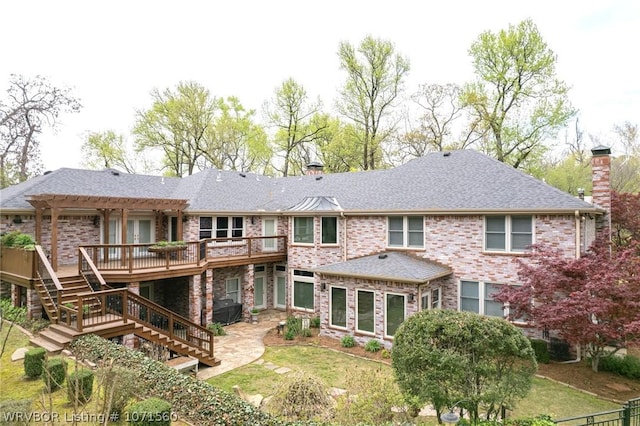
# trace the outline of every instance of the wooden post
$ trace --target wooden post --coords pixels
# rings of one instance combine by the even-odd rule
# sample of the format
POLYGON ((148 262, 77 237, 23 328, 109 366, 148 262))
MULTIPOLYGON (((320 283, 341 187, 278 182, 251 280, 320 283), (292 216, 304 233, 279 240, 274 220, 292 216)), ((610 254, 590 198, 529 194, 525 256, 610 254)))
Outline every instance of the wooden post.
POLYGON ((125 325, 128 321, 128 289, 127 291, 126 289, 122 291, 122 298, 121 296, 122 302, 122 312, 123 322, 125 325))
POLYGON ((57 272, 58 265, 57 258, 58 234, 58 221, 59 209, 55 208, 51 208, 51 249, 50 262, 54 271, 57 272))
POLYGON ((78 302, 77 309, 78 313, 77 320, 78 327, 77 325, 77 330, 81 332, 83 331, 83 319, 84 321, 83 314, 83 303, 84 301, 82 296, 78 296, 78 302))
POLYGON ((170 314, 169 317, 168 321, 169 335, 172 340, 173 338, 173 314, 170 314))
POLYGON ((122 223, 121 230, 121 248, 122 266, 126 266, 127 257, 128 253, 125 249, 127 242, 127 232, 128 210, 124 208, 121 211, 121 219, 122 223))

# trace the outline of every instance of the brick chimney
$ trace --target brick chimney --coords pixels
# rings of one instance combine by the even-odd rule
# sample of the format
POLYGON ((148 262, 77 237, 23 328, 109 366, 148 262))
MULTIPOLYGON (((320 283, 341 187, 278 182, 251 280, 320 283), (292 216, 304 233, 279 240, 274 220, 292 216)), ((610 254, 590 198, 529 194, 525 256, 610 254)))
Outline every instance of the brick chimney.
POLYGON ((305 175, 309 176, 310 175, 319 175, 323 174, 323 164, 319 162, 310 162, 307 166, 305 175))
POLYGON ((591 164, 592 168, 592 200, 594 204, 606 210, 606 214, 597 218, 596 222, 596 231, 598 232, 610 226, 611 198, 610 171, 610 160, 611 148, 600 145, 591 150, 592 154, 591 164))

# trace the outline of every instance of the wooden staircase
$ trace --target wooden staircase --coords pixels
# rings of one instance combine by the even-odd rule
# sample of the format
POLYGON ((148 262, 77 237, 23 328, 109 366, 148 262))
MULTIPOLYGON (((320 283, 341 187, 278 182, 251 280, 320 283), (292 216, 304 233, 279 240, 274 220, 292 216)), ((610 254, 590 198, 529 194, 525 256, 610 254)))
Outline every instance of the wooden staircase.
POLYGON ((95 291, 88 281, 87 275, 98 281, 96 288, 107 288, 106 284, 94 266, 90 273, 59 280, 48 264, 48 260, 44 257, 45 266, 35 286, 43 306, 51 322, 50 326, 31 339, 31 343, 54 353, 61 351, 70 344, 73 339, 86 334, 94 334, 106 338, 133 334, 148 341, 161 345, 178 354, 192 357, 209 366, 219 365, 220 361, 213 356, 213 332, 155 303, 124 288, 95 291))

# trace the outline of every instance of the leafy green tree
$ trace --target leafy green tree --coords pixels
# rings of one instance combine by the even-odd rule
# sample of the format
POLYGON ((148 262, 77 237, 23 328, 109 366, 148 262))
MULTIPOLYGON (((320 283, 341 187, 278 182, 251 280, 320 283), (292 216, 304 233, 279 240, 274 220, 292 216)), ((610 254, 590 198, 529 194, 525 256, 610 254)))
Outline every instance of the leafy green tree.
POLYGON ((293 79, 289 78, 276 88, 274 98, 263 105, 264 113, 268 124, 276 128, 275 140, 276 149, 284 159, 281 171, 282 176, 303 172, 306 165, 314 159, 309 157, 312 150, 311 146, 320 136, 326 125, 322 120, 312 120, 313 117, 321 111, 322 105, 319 99, 315 101, 310 100, 304 87, 293 79))
POLYGON ((316 116, 311 120, 319 120, 327 126, 315 141, 316 155, 318 159, 323 165, 325 173, 333 173, 354 171, 360 168, 360 157, 358 145, 357 131, 354 125, 342 122, 339 117, 330 117, 326 115, 322 117, 316 116))
POLYGON ((571 153, 559 161, 543 165, 544 177, 547 183, 563 191, 577 196, 580 188, 585 190, 586 193, 590 193, 592 185, 591 167, 588 162, 581 162, 578 155, 571 153))
POLYGON ((409 59, 395 52, 394 45, 389 41, 366 36, 357 49, 348 42, 340 42, 339 49, 340 66, 347 74, 346 82, 340 92, 337 106, 339 113, 354 122, 360 147, 361 169, 366 170, 380 168, 383 158, 383 144, 394 132, 397 120, 392 120, 391 114, 404 89, 404 80, 410 69, 409 59))
POLYGON ((472 313, 447 310, 425 310, 409 317, 398 329, 394 337, 394 345, 392 353, 392 366, 401 389, 407 396, 417 399, 420 404, 430 402, 436 410, 439 418, 443 411, 461 401, 457 406, 468 411, 473 422, 477 422, 481 408, 487 419, 496 419, 502 406, 512 409, 516 401, 524 397, 529 392, 537 366, 534 353, 528 340, 514 325, 500 318, 482 316, 472 313))
POLYGON ((169 175, 180 177, 193 174, 199 161, 201 160, 210 135, 218 105, 216 98, 212 97, 208 89, 193 81, 180 82, 174 90, 168 88, 161 92, 157 89, 152 90, 153 105, 147 110, 137 111, 137 118, 133 133, 136 139, 136 149, 140 152, 148 149, 159 150, 163 153, 163 165, 169 175))
POLYGON ((238 98, 232 96, 225 99, 219 99, 217 108, 220 114, 216 116, 205 143, 201 168, 214 166, 219 169, 268 173, 272 153, 268 143, 267 136, 262 126, 254 121, 255 110, 245 110, 238 98))
POLYGON ((67 113, 79 112, 81 105, 78 99, 72 96, 70 89, 53 86, 46 78, 39 76, 28 78, 24 76, 11 74, 5 100, 0 98, 0 188, 24 181, 42 171, 42 163, 40 157, 40 146, 38 138, 45 128, 56 128, 58 124, 58 118, 61 113, 67 113))
POLYGON ((144 171, 150 170, 151 166, 146 162, 144 158, 135 158, 129 150, 123 135, 117 134, 112 130, 108 130, 103 132, 92 132, 87 135, 86 139, 81 148, 83 156, 83 162, 85 166, 91 169, 114 168, 133 174, 138 172, 141 164, 144 171))
POLYGON ((488 31, 482 33, 469 49, 477 81, 466 86, 461 99, 471 108, 489 137, 483 143, 485 151, 500 161, 516 167, 530 167, 541 159, 546 149, 544 142, 554 137, 575 113, 568 99, 568 87, 556 77, 556 56, 543 39, 534 23, 530 19, 495 33, 488 31))
POLYGON ((611 167, 611 185, 613 189, 621 193, 640 193, 640 134, 638 125, 628 121, 614 126, 614 132, 618 137, 624 153, 613 159, 611 167))

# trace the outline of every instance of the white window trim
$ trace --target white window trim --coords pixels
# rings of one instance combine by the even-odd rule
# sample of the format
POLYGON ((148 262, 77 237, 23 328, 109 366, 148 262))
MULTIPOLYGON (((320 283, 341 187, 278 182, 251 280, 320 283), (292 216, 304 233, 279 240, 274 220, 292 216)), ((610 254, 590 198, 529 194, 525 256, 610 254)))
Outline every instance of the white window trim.
POLYGON ((292 241, 292 245, 301 246, 314 246, 316 238, 315 237, 315 217, 310 217, 312 220, 312 241, 311 243, 299 242, 295 241, 295 226, 296 218, 309 218, 309 216, 295 216, 291 218, 292 222, 291 227, 292 232, 291 241, 292 241))
POLYGON ((371 336, 375 336, 376 323, 375 319, 376 305, 376 292, 372 290, 366 289, 356 289, 355 296, 355 329, 358 333, 371 336), (373 332, 359 329, 358 326, 359 322, 358 305, 358 292, 367 292, 373 294, 373 332))
POLYGON ((531 216, 531 244, 535 244, 536 240, 536 235, 535 231, 536 227, 536 217, 532 214, 517 214, 513 215, 505 214, 503 215, 487 215, 483 216, 483 251, 489 253, 514 253, 518 254, 527 252, 527 250, 514 250, 511 248, 512 238, 511 239, 512 233, 511 218, 514 216, 531 216), (487 248, 487 217, 496 217, 498 216, 504 216, 505 220, 505 250, 491 249, 487 248))
POLYGON ((424 216, 420 215, 388 215, 386 219, 386 236, 387 240, 386 243, 387 247, 392 248, 398 248, 415 249, 417 250, 425 248, 425 229, 424 216), (403 245, 391 245, 389 239, 389 217, 403 217, 403 245), (422 240, 421 238, 422 245, 418 246, 408 246, 409 237, 408 220, 409 217, 418 217, 422 218, 422 240))
POLYGON ((240 278, 241 277, 230 277, 225 280, 225 298, 229 298, 229 283, 230 281, 237 280, 238 284, 238 288, 237 292, 238 296, 236 302, 241 303, 242 303, 242 284, 240 278))
MULTIPOLYGON (((296 270, 305 271, 301 269, 295 269, 291 271, 291 307, 296 310, 310 312, 315 312, 316 303, 315 298, 315 275, 310 277, 309 276, 297 275, 295 273, 296 270), (311 309, 305 307, 301 307, 295 306, 295 281, 309 283, 313 286, 313 308, 311 309)), ((309 272, 308 270, 304 272, 309 272)))
POLYGON ((442 309, 442 287, 432 287, 434 288, 425 289, 421 294, 420 301, 421 305, 420 309, 425 310, 442 309), (433 292, 438 290, 439 296, 437 306, 433 308, 433 292), (427 301, 426 306, 423 302, 426 296, 427 301))
POLYGON ((334 247, 339 245, 339 221, 337 216, 321 216, 320 219, 320 245, 325 246, 334 246, 334 247), (322 223, 324 218, 333 218, 336 220, 335 235, 336 242, 334 243, 325 243, 322 241, 323 235, 323 227, 322 223))
MULTIPOLYGON (((470 282, 478 282, 479 290, 478 296, 479 300, 479 315, 485 315, 486 288, 486 285, 489 284, 504 286, 510 285, 517 286, 516 284, 508 284, 492 281, 483 281, 471 279, 461 279, 458 283, 458 311, 462 311, 461 307, 462 303, 462 292, 461 290, 463 281, 470 282)), ((502 318, 507 319, 509 318, 509 306, 506 302, 503 306, 503 314, 502 318)), ((522 321, 515 320, 512 322, 519 324, 525 323, 522 321)), ((491 316, 494 318, 500 318, 497 316, 491 316)))
POLYGON ((198 231, 199 236, 202 229, 200 226, 200 217, 210 217, 212 220, 211 236, 210 239, 215 240, 210 242, 209 246, 237 245, 241 245, 245 244, 244 240, 238 241, 233 241, 232 239, 242 238, 243 240, 246 236, 246 218, 243 216, 216 216, 200 215, 198 221, 199 226, 198 231), (221 238, 225 238, 225 241, 215 241, 218 229, 217 228, 217 219, 220 217, 227 217, 229 226, 227 229, 227 237, 218 237, 221 238), (233 218, 242 218, 242 237, 232 237, 231 235, 234 229, 233 226, 233 218))
MULTIPOLYGON (((388 317, 387 312, 387 296, 391 295, 396 296, 400 296, 404 299, 403 308, 403 323, 407 318, 407 295, 402 293, 392 292, 384 292, 384 304, 383 308, 384 308, 383 332, 384 338, 388 339, 392 339, 395 337, 387 334, 387 321, 388 317)), ((374 322, 374 328, 375 326, 375 320, 374 322)))
POLYGON ((347 330, 349 322, 348 299, 348 291, 347 287, 334 285, 330 285, 328 289, 329 293, 329 327, 343 330, 347 330), (331 298, 332 288, 336 288, 345 290, 345 298, 346 296, 345 305, 345 326, 341 326, 333 324, 332 296, 331 298))

